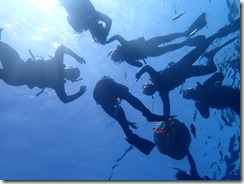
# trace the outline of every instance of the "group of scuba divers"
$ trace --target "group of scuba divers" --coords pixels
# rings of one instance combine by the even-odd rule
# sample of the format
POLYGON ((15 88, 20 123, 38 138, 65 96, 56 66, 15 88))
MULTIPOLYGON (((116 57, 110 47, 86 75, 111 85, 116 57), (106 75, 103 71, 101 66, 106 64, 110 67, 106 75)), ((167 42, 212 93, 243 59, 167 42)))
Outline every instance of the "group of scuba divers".
MULTIPOLYGON (((146 40, 142 37, 134 40, 127 41, 121 35, 116 35, 107 40, 111 28, 112 20, 106 15, 97 11, 89 0, 60 0, 61 5, 64 7, 68 15, 67 20, 71 27, 77 32, 89 31, 94 41, 100 44, 104 45, 116 40, 121 44, 107 55, 112 61, 120 63, 124 61, 130 65, 142 68, 134 75, 138 81, 145 72, 149 74, 152 83, 143 85, 143 94, 150 96, 157 91, 162 99, 164 115, 158 115, 151 113, 139 99, 129 92, 129 88, 122 84, 118 83, 110 77, 104 76, 96 83, 93 93, 93 97, 97 104, 99 104, 106 113, 117 121, 125 133, 127 141, 143 153, 149 155, 152 149, 156 146, 160 152, 174 159, 180 160, 187 156, 191 167, 190 173, 184 172, 179 169, 178 175, 179 179, 204 179, 199 176, 197 172, 195 163, 189 151, 189 147, 191 140, 190 132, 187 127, 174 116, 170 115, 170 105, 169 92, 184 83, 188 78, 206 75, 213 73, 211 77, 202 84, 198 82, 195 88, 183 90, 183 98, 195 100, 195 106, 204 118, 209 118, 209 108, 215 108, 220 109, 229 108, 240 116, 240 89, 233 88, 229 86, 221 85, 224 78, 223 73, 219 72, 214 60, 214 55, 224 47, 238 39, 238 36, 231 38, 221 45, 216 47, 210 51, 206 52, 209 46, 215 41, 233 33, 240 31, 240 18, 223 27, 210 37, 206 38, 202 35, 193 37, 194 34, 206 26, 206 12, 200 15, 185 32, 175 33, 163 36, 156 37, 146 40), (127 120, 124 110, 120 105, 121 100, 125 100, 133 107, 141 112, 148 122, 158 122, 154 132, 154 142, 144 139, 133 133, 130 127, 136 129, 136 124, 127 120), (148 57, 156 57, 185 46, 196 47, 176 63, 170 63, 170 66, 160 71, 156 71, 153 67, 147 65, 145 59, 148 57), (160 45, 174 40, 181 37, 187 37, 185 41, 160 47, 160 45), (207 59, 206 65, 193 65, 200 57, 207 59)), ((61 102, 68 103, 78 98, 86 92, 86 85, 81 86, 79 91, 71 96, 66 94, 64 85, 67 80, 74 82, 80 80, 80 68, 66 67, 63 60, 65 54, 69 55, 81 64, 85 64, 86 61, 64 45, 58 47, 53 57, 45 62, 43 59, 36 59, 30 51, 31 57, 27 61, 23 61, 15 50, 4 42, 0 41, 0 59, 2 66, 0 70, 0 78, 6 83, 13 86, 27 85, 30 89, 37 87, 43 90, 47 87, 54 89, 61 102)))

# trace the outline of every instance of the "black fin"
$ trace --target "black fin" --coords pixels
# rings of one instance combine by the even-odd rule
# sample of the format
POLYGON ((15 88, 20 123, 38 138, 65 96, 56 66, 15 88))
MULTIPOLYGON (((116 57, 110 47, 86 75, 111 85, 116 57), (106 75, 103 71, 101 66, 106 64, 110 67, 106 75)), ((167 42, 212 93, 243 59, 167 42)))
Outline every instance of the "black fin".
POLYGON ((133 134, 134 135, 129 138, 130 139, 126 138, 127 142, 133 145, 139 150, 143 153, 147 155, 149 155, 152 150, 155 146, 155 143, 152 142, 146 139, 142 138, 137 135, 133 134))
POLYGON ((190 36, 192 36, 193 35, 204 27, 205 27, 207 23, 206 20, 206 13, 204 13, 200 15, 192 24, 187 30, 186 33, 190 36))

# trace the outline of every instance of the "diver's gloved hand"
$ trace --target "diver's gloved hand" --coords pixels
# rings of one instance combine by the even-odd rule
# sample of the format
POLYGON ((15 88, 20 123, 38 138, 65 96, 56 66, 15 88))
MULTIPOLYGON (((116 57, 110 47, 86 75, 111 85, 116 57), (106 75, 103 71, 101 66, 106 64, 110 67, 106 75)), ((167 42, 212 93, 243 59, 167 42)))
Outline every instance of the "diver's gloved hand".
POLYGON ((79 91, 81 94, 81 95, 85 93, 87 89, 88 88, 84 85, 82 86, 81 86, 79 91))
POLYGON ((138 74, 137 72, 135 76, 137 80, 135 81, 138 81, 140 79, 141 75, 138 71, 138 74))
POLYGON ((129 126, 133 128, 134 129, 138 129, 137 123, 130 122, 128 121, 129 126))

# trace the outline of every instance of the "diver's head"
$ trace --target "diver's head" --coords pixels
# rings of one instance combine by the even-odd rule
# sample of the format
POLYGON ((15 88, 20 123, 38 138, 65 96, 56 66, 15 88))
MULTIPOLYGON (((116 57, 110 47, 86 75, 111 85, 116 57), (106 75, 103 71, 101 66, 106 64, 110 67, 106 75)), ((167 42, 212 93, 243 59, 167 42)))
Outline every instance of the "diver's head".
POLYGON ((193 88, 189 88, 185 90, 183 90, 183 97, 186 99, 196 99, 197 93, 197 91, 193 88))
POLYGON ((118 47, 109 53, 108 56, 111 60, 115 62, 119 62, 122 61, 121 54, 122 56, 122 50, 121 46, 118 46, 118 47))
POLYGON ((152 95, 156 92, 156 88, 155 85, 151 84, 145 83, 143 86, 142 90, 143 94, 148 95, 146 96, 151 96, 152 95))
POLYGON ((72 67, 68 67, 70 68, 65 68, 64 70, 64 74, 66 79, 72 81, 72 82, 77 80, 80 76, 80 72, 79 68, 75 67, 74 68, 72 67))

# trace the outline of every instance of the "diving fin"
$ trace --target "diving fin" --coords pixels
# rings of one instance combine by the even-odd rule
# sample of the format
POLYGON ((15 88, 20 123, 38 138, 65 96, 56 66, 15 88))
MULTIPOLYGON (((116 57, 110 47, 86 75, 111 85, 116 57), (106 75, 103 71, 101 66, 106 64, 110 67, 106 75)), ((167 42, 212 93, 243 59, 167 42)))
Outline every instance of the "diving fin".
POLYGON ((206 13, 204 13, 200 15, 192 24, 187 30, 186 33, 188 36, 192 36, 204 27, 205 27, 207 23, 206 20, 206 13))
POLYGON ((134 133, 131 137, 130 135, 130 138, 126 138, 126 141, 132 145, 134 145, 138 150, 147 155, 149 155, 152 150, 155 146, 155 143, 152 142, 146 139, 142 138, 135 134, 134 133))

